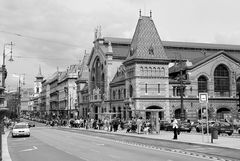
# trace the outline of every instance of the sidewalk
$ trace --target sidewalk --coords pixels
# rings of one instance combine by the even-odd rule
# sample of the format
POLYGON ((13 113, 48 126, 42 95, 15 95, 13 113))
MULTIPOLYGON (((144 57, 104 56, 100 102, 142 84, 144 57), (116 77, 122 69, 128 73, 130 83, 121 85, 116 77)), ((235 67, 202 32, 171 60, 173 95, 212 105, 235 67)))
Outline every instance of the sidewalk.
MULTIPOLYGON (((115 132, 109 132, 104 130, 100 130, 88 129, 89 130, 97 132, 109 133, 119 135, 124 135, 136 137, 140 137, 152 139, 164 140, 168 141, 177 142, 182 142, 184 143, 206 145, 216 147, 222 147, 227 148, 236 149, 240 150, 240 137, 236 137, 218 136, 218 139, 214 139, 212 144, 211 141, 211 135, 202 135, 198 133, 193 133, 181 132, 177 140, 173 140, 173 132, 165 131, 160 130, 160 134, 147 134, 128 133, 127 134, 125 130, 123 130, 115 132)), ((80 128, 80 130, 85 130, 87 129, 80 128)))
POLYGON ((5 129, 5 134, 2 134, 2 161, 12 161, 8 150, 7 138, 9 134, 10 131, 5 129))

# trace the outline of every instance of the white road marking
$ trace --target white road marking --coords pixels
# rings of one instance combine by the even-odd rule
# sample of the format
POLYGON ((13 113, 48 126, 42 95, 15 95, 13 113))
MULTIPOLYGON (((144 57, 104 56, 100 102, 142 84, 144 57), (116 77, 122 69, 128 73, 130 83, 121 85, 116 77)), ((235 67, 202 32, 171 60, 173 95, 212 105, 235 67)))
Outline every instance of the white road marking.
POLYGON ((95 145, 104 146, 104 144, 100 144, 102 143, 98 144, 100 143, 97 144, 95 145))
POLYGON ((118 159, 122 157, 118 156, 109 154, 108 156, 112 157, 113 158, 118 159))
POLYGON ((99 153, 101 152, 96 150, 90 149, 90 151, 98 153, 99 153))
POLYGON ((34 145, 32 149, 27 149, 19 151, 20 152, 24 152, 36 150, 39 149, 35 146, 34 145))

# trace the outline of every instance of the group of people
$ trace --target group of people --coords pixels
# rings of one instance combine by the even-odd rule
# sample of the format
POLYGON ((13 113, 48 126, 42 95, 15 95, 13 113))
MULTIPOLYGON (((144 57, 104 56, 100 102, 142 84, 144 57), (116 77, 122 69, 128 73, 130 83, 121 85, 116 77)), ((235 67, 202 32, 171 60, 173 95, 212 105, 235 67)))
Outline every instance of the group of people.
MULTIPOLYGON (((65 126, 69 125, 71 127, 80 128, 84 128, 89 129, 89 128, 116 132, 116 131, 121 130, 125 128, 127 133, 131 132, 141 134, 139 133, 149 134, 153 132, 153 127, 150 120, 145 120, 141 117, 137 118, 133 118, 127 122, 125 122, 125 121, 115 117, 110 120, 107 116, 104 120, 98 119, 84 119, 80 118, 80 119, 60 120, 57 119, 48 121, 47 120, 46 125, 55 126, 65 126)), ((177 119, 173 119, 172 122, 173 132, 174 134, 173 139, 177 139, 177 138, 179 134, 179 127, 177 119)))

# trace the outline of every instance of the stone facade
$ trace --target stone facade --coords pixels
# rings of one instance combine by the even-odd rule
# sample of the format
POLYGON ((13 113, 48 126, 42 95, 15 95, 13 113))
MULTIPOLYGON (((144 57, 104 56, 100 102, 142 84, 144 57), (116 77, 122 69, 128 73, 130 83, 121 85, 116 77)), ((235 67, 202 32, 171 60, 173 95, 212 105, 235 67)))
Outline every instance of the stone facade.
POLYGON ((119 117, 123 119, 128 119, 141 116, 147 119, 148 113, 157 114, 160 119, 169 120, 175 117, 179 117, 181 112, 181 99, 179 89, 183 86, 183 104, 184 118, 193 121, 202 118, 201 107, 206 108, 206 106, 199 103, 199 93, 204 91, 209 95, 207 107, 210 119, 239 119, 238 99, 236 95, 240 86, 240 46, 234 45, 211 44, 161 41, 151 17, 140 16, 134 35, 132 39, 113 38, 107 37, 96 37, 93 48, 89 57, 87 65, 89 70, 89 75, 86 88, 79 92, 83 95, 79 99, 79 107, 82 112, 84 117, 89 117, 97 119, 107 117, 119 117), (227 85, 223 84, 224 89, 221 88, 221 80, 227 82, 227 85), (182 71, 181 79, 183 79, 183 84, 181 85, 179 79, 182 71), (89 101, 83 101, 83 98, 89 98, 89 101))

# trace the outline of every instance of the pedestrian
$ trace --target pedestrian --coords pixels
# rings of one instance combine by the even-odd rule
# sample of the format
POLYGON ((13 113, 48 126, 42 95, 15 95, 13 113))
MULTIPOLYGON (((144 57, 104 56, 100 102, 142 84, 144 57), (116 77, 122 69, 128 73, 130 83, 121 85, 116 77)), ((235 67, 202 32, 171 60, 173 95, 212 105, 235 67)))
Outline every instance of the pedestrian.
POLYGON ((176 118, 175 117, 172 123, 174 135, 173 139, 177 140, 178 130, 178 122, 176 118))
POLYGON ((141 133, 142 123, 142 117, 140 117, 139 119, 138 117, 136 124, 137 122, 137 133, 140 134, 141 133))

